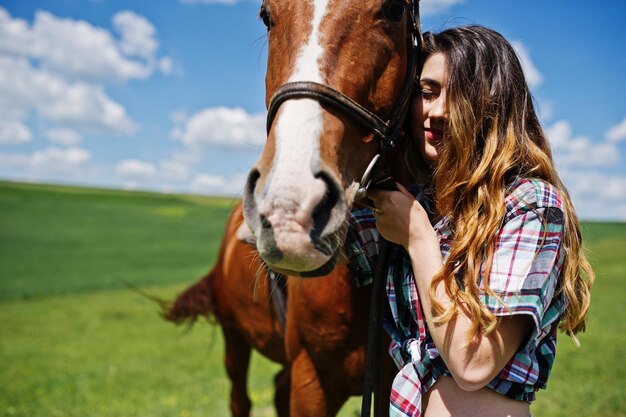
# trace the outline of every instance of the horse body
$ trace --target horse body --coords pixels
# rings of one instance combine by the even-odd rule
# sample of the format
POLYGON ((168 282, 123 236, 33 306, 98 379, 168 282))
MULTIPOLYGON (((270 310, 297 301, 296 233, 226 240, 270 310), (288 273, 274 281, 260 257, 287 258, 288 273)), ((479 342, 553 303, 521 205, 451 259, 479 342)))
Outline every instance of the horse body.
MULTIPOLYGON (((271 299, 271 289, 265 270, 253 247, 237 238, 237 231, 243 222, 241 205, 237 205, 229 218, 217 261, 210 273, 179 295, 164 313, 164 318, 178 323, 195 318, 200 315, 215 317, 221 326, 225 343, 225 365, 232 384, 230 401, 232 415, 236 417, 249 417, 251 407, 246 381, 251 349, 255 349, 267 358, 284 366, 275 377, 275 405, 279 417, 294 416, 334 416, 351 395, 360 395, 363 386, 365 351, 367 332, 368 302, 371 292, 370 287, 356 288, 346 265, 339 265, 328 275, 311 280, 290 277, 287 281, 288 302, 286 322, 284 332, 275 312, 271 299)), ((383 396, 388 399, 391 373, 386 371, 383 396)), ((383 369, 389 371, 393 365, 386 356, 383 360, 383 369)), ((388 339, 381 335, 381 345, 388 345, 388 339)))
POLYGON ((270 294, 271 290, 253 247, 236 238, 236 232, 242 222, 241 206, 237 206, 229 218, 216 264, 210 272, 197 283, 180 294, 174 302, 169 305, 163 315, 168 320, 178 323, 195 319, 199 316, 214 317, 220 324, 224 338, 225 348, 225 367, 232 384, 230 405, 233 417, 247 417, 250 413, 251 403, 247 393, 247 373, 252 348, 256 350, 269 359, 285 366, 275 377, 275 404, 279 417, 289 416, 289 378, 288 363, 285 352, 283 328, 273 311, 270 294))
MULTIPOLYGON (((289 279, 288 317, 286 336, 287 357, 291 365, 291 416, 334 416, 349 397, 353 395, 361 395, 363 388, 367 334, 368 302, 371 295, 371 286, 363 288, 355 288, 352 277, 345 265, 339 265, 331 274, 311 280, 289 279)), ((390 394, 392 362, 386 354, 382 359, 384 373, 381 396, 386 400, 390 394)), ((381 347, 389 345, 389 339, 381 333, 380 338, 381 347)))

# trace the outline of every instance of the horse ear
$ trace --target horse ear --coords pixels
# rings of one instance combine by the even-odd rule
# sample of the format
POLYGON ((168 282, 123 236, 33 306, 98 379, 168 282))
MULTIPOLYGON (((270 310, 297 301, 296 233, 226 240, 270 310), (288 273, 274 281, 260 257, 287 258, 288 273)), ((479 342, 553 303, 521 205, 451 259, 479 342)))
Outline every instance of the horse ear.
POLYGON ((424 50, 425 43, 422 32, 421 27, 420 12, 419 8, 420 4, 420 0, 415 0, 414 4, 413 17, 412 15, 413 21, 413 26, 415 31, 415 35, 417 39, 418 46, 420 51, 424 50))

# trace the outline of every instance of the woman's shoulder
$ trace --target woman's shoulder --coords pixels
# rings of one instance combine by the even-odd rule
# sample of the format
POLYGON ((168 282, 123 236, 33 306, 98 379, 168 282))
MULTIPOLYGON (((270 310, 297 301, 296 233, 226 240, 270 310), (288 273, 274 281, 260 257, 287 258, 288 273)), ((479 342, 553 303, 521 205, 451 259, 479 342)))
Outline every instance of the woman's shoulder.
POLYGON ((544 209, 555 209, 562 210, 562 206, 561 191, 554 185, 544 180, 536 178, 518 178, 508 187, 505 197, 505 205, 507 209, 507 217, 513 217, 531 210, 544 209))

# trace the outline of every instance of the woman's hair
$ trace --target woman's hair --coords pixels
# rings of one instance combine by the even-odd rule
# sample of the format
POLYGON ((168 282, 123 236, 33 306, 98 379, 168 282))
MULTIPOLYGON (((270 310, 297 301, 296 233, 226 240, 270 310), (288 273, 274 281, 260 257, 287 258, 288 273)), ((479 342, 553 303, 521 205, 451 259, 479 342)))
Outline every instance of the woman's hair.
MULTIPOLYGON (((439 213, 450 216, 454 233, 454 242, 448 259, 441 272, 434 277, 430 290, 437 321, 443 323, 453 318, 459 308, 465 308, 474 319, 468 337, 491 333, 497 325, 497 318, 479 300, 478 278, 481 274, 481 263, 485 260, 484 276, 488 278, 493 259, 496 236, 504 221, 506 210, 504 204, 506 187, 519 177, 542 179, 560 189, 564 215, 562 246, 565 256, 557 294, 564 293, 568 300, 567 309, 560 324, 561 329, 577 340, 574 335, 585 328, 586 318, 590 303, 590 290, 595 276, 581 246, 582 240, 579 223, 570 198, 555 169, 548 140, 540 125, 519 59, 511 45, 496 31, 480 26, 467 26, 449 29, 437 34, 425 33, 426 50, 422 62, 433 53, 444 54, 448 74, 446 135, 433 176, 437 197, 437 208, 439 213), (434 297, 434 288, 442 281, 454 303, 446 310, 434 297), (459 284, 454 276, 463 270, 463 286, 459 284)), ((494 296, 485 279, 485 291, 494 296)))

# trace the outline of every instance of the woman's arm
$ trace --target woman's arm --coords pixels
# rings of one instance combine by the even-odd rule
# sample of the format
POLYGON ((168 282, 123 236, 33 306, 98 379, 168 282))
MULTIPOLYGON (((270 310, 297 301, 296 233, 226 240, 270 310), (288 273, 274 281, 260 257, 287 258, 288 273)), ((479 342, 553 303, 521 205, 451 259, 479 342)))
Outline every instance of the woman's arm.
MULTIPOLYGON (((382 235, 388 240, 404 246, 411 258, 416 284, 428 329, 443 359, 459 387, 465 390, 475 390, 484 387, 500 372, 531 333, 533 322, 530 316, 522 315, 509 316, 501 319, 494 332, 487 336, 478 336, 468 344, 467 336, 471 323, 471 319, 464 308, 459 308, 457 317, 439 326, 434 323, 429 289, 433 278, 442 268, 442 259, 438 239, 425 211, 412 195, 400 186, 400 192, 392 191, 374 191, 369 194, 376 207, 377 227, 382 235)), ((446 296, 442 283, 435 292, 437 299, 445 308, 453 302, 446 296)))

